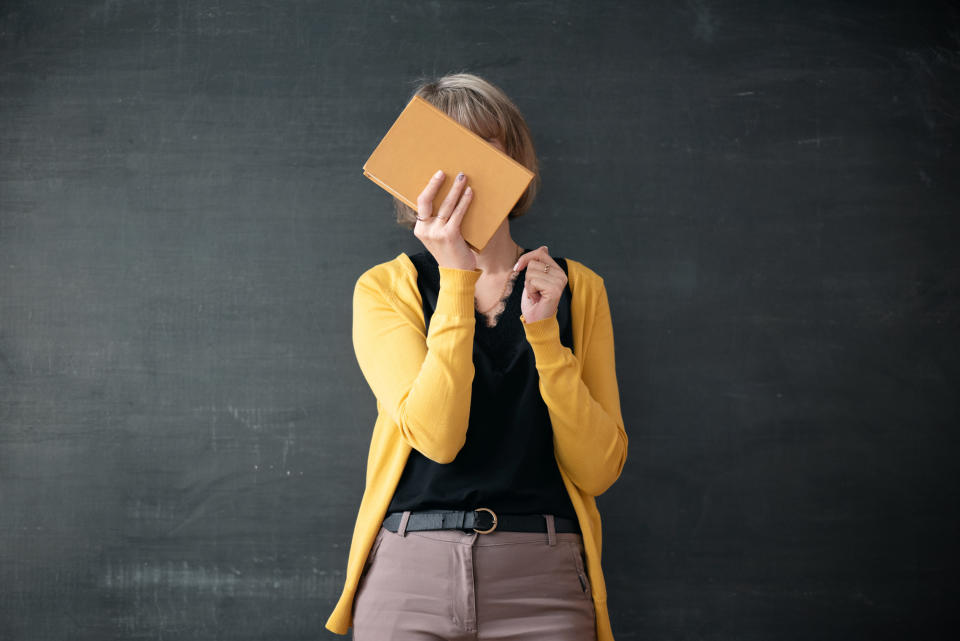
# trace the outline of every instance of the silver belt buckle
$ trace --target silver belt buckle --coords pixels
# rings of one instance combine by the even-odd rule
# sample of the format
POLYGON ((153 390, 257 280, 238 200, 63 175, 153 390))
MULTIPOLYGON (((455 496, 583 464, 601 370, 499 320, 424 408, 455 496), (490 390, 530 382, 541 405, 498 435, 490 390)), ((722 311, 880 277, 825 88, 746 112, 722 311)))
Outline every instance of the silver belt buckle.
POLYGON ((483 534, 487 534, 494 531, 497 527, 498 521, 497 515, 491 509, 487 508, 476 508, 473 512, 485 511, 490 513, 493 519, 493 523, 490 529, 484 530, 480 530, 473 528, 475 532, 483 534))

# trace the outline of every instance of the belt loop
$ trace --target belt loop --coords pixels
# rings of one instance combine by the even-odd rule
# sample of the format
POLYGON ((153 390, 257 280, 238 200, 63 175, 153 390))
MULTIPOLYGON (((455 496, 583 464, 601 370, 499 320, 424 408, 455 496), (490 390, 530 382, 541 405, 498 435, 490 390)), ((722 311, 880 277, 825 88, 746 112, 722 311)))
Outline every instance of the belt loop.
POLYGON ((547 532, 547 542, 549 546, 554 546, 556 543, 556 536, 554 515, 550 514, 543 514, 546 520, 547 532))
POLYGON ((398 530, 398 534, 402 537, 405 537, 407 523, 410 516, 411 512, 410 510, 405 510, 402 515, 398 530))

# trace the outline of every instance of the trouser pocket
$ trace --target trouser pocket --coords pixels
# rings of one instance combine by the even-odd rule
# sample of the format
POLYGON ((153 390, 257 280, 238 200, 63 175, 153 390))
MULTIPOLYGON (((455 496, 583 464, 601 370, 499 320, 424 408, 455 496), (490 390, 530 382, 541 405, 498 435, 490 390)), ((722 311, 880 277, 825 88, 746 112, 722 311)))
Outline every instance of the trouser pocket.
POLYGON ((586 571, 585 555, 582 542, 566 542, 573 562, 573 566, 577 576, 581 591, 586 598, 592 600, 589 577, 586 571))

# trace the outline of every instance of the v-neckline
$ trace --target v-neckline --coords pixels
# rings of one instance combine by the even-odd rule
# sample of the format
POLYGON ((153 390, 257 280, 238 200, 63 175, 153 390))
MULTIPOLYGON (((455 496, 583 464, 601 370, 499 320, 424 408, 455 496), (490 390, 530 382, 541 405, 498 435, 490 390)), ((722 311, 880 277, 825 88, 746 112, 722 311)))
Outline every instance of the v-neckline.
POLYGON ((517 289, 518 282, 524 270, 507 276, 510 283, 509 290, 497 302, 491 309, 496 312, 491 319, 488 312, 482 312, 477 308, 476 301, 474 297, 474 305, 477 318, 482 321, 482 326, 486 329, 494 329, 500 326, 504 314, 510 306, 512 300, 517 289))
MULTIPOLYGON (((523 276, 527 267, 507 278, 513 278, 508 292, 499 299, 492 309, 497 311, 493 318, 493 325, 490 324, 490 318, 487 314, 480 311, 477 307, 476 297, 474 297, 474 307, 476 320, 480 321, 479 326, 487 330, 496 330, 501 327, 503 316, 510 307, 517 291, 517 284, 523 276)), ((521 256, 529 251, 527 248, 520 246, 521 252, 521 256)))
MULTIPOLYGON (((494 309, 503 303, 503 309, 498 312, 494 318, 495 322, 492 326, 487 323, 489 319, 485 314, 480 312, 477 308, 475 295, 473 305, 475 314, 475 318, 479 321, 478 327, 490 331, 502 329, 502 320, 503 316, 511 306, 518 292, 522 292, 522 286, 518 291, 517 284, 519 280, 523 278, 526 271, 526 266, 513 277, 513 282, 508 293, 503 296, 498 302, 494 309)), ((433 276, 439 290, 439 266, 436 260, 428 250, 424 249, 421 253, 429 262, 433 267, 433 276)), ((532 250, 522 247, 521 256, 532 250)))

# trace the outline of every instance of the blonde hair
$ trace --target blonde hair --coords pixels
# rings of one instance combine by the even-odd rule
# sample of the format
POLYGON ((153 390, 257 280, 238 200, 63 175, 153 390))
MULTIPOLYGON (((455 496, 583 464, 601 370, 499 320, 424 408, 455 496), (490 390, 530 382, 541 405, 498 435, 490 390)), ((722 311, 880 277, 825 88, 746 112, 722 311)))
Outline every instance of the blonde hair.
MULTIPOLYGON (((520 111, 502 90, 478 76, 467 73, 454 73, 429 81, 418 80, 419 84, 411 95, 423 98, 461 124, 483 138, 500 140, 507 155, 534 172, 534 177, 526 190, 519 198, 507 216, 512 219, 523 215, 528 211, 537 193, 540 183, 539 165, 528 126, 520 111)), ((416 211, 394 196, 394 207, 398 224, 413 229, 416 223, 416 211)))

